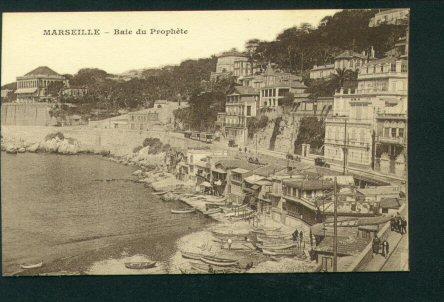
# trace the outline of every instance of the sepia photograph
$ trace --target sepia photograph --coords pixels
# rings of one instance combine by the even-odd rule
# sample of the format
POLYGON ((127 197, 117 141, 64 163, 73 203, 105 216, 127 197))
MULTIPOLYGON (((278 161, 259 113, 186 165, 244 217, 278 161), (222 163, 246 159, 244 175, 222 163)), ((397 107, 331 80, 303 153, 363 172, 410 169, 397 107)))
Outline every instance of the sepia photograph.
POLYGON ((69 12, 11 12, 2 14, 1 99, 1 225, 2 276, 301 273, 409 271, 408 123, 409 33, 410 10, 406 8, 378 9, 320 9, 272 10, 69 12))

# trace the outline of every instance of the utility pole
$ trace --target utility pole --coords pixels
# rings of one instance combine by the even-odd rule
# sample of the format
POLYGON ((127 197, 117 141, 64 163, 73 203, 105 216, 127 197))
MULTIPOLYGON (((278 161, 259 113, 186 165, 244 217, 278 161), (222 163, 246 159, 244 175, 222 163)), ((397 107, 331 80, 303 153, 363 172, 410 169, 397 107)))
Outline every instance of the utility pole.
POLYGON ((337 272, 337 194, 338 196, 337 187, 337 177, 334 177, 334 228, 333 247, 333 272, 337 272))
POLYGON ((345 175, 346 167, 346 162, 348 150, 347 143, 347 121, 345 118, 344 131, 344 138, 343 155, 343 175, 345 175))

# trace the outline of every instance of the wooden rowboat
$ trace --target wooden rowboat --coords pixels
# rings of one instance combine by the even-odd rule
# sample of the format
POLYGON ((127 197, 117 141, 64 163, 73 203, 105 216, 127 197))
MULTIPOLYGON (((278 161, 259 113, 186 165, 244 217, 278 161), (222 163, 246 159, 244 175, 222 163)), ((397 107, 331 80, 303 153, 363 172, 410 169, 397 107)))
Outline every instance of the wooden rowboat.
POLYGON ((177 210, 171 209, 171 213, 176 214, 183 214, 196 212, 195 211, 194 207, 193 209, 191 209, 177 210))
POLYGON ((296 252, 293 250, 277 250, 279 251, 273 250, 263 249, 262 252, 264 255, 277 256, 291 256, 296 255, 296 252))
POLYGON ((42 267, 43 263, 43 261, 40 262, 35 264, 31 264, 27 265, 28 264, 22 264, 19 266, 23 269, 29 269, 38 268, 42 267))
POLYGON ((216 209, 211 209, 203 213, 206 215, 209 215, 219 213, 221 212, 221 209, 219 208, 214 208, 216 209))
POLYGON ((160 192, 154 192, 151 194, 155 195, 159 195, 157 196, 163 195, 172 191, 162 191, 160 192))
POLYGON ((125 263, 125 267, 129 269, 146 269, 154 267, 156 264, 156 262, 154 261, 145 261, 141 262, 129 262, 125 263))
POLYGON ((181 251, 181 254, 183 258, 195 260, 200 260, 204 256, 211 256, 209 255, 202 254, 198 253, 188 252, 181 251))
POLYGON ((282 250, 291 248, 296 246, 296 244, 292 242, 291 243, 281 244, 257 244, 257 247, 263 250, 263 249, 270 250, 282 250))
POLYGON ((200 260, 205 263, 212 265, 219 266, 236 266, 238 265, 238 261, 233 259, 222 258, 211 256, 202 256, 200 260))

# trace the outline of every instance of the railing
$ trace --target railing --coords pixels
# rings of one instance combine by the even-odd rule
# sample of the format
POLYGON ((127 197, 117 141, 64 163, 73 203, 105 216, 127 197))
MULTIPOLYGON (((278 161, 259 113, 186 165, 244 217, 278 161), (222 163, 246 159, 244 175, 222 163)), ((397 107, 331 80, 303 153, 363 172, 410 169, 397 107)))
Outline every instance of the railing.
POLYGON ((388 137, 380 136, 378 139, 379 142, 384 143, 393 143, 404 144, 405 142, 405 138, 403 137, 388 137))

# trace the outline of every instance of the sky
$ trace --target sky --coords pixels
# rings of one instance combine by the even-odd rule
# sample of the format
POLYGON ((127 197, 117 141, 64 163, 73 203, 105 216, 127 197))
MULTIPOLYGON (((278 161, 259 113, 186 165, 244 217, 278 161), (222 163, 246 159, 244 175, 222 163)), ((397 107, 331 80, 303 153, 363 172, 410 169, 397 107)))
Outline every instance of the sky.
POLYGON ((99 68, 111 73, 121 73, 132 69, 151 68, 177 64, 186 59, 204 58, 234 48, 244 50, 245 41, 255 38, 268 41, 272 40, 285 29, 307 22, 317 26, 322 18, 340 10, 269 10, 267 11, 215 11, 149 12, 89 12, 49 13, 3 13, 1 80, 2 85, 15 81, 16 77, 23 75, 39 66, 47 66, 61 74, 73 74, 82 68, 99 68), (57 29, 100 29, 100 36, 76 36, 44 35, 44 30, 53 30, 57 29), (187 30, 187 34, 166 35, 160 34, 151 34, 151 29, 162 30, 180 29, 187 30), (132 35, 114 35, 116 29, 121 31, 132 30, 132 35), (146 29, 147 35, 135 35, 138 29, 146 29))

